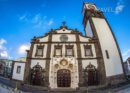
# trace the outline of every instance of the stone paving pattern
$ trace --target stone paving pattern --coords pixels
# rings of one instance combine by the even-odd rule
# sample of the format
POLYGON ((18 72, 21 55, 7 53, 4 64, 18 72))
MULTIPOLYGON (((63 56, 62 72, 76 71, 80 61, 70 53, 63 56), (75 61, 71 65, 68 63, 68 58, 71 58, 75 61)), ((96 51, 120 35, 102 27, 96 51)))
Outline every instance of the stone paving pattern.
MULTIPOLYGON (((86 87, 85 87, 81 89, 75 90, 66 89, 66 91, 60 90, 57 92, 57 90, 49 90, 45 87, 38 86, 34 86, 25 84, 24 85, 22 84, 18 84, 17 82, 17 86, 19 90, 24 91, 21 93, 130 93, 130 82, 126 82, 124 83, 119 85, 106 87, 105 88, 93 89, 89 89, 88 91, 86 87)), ((16 81, 15 81, 1 77, 0 78, 0 83, 4 85, 13 88, 11 89, 15 89, 16 87, 16 81)), ((7 93, 9 93, 8 91, 7 93)))

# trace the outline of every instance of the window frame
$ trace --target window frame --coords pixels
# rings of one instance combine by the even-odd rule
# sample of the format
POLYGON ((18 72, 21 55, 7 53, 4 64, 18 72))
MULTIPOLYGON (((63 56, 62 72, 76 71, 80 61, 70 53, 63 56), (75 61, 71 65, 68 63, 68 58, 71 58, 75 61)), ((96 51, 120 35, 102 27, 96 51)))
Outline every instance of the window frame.
POLYGON ((105 50, 107 60, 108 59, 110 58, 108 51, 109 50, 105 50))
POLYGON ((16 73, 19 74, 21 73, 21 66, 17 66, 16 73))
POLYGON ((65 56, 74 56, 74 48, 73 47, 75 46, 71 45, 66 45, 65 48, 65 56), (72 49, 72 55, 68 55, 67 50, 68 49, 72 49))
POLYGON ((92 47, 91 45, 84 45, 84 48, 85 56, 89 56, 93 56, 92 47), (90 49, 90 53, 92 54, 88 55, 87 55, 86 50, 89 49, 90 49))
POLYGON ((55 45, 54 48, 54 57, 59 56, 61 57, 62 55, 62 45, 55 45), (57 49, 60 49, 60 55, 57 55, 56 52, 57 49))
POLYGON ((37 44, 36 49, 35 57, 43 57, 44 49, 44 45, 38 45, 37 44), (38 49, 41 49, 42 50, 42 54, 40 56, 38 53, 38 49))

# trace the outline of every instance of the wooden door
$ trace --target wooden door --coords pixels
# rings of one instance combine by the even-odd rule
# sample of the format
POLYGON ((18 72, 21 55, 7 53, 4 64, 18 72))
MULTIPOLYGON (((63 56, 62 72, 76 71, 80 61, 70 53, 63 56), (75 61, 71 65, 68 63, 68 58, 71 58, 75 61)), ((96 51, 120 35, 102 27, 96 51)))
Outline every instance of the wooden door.
POLYGON ((69 70, 65 69, 60 69, 62 70, 58 70, 57 73, 57 86, 60 87, 70 87, 71 83, 71 75, 69 70))

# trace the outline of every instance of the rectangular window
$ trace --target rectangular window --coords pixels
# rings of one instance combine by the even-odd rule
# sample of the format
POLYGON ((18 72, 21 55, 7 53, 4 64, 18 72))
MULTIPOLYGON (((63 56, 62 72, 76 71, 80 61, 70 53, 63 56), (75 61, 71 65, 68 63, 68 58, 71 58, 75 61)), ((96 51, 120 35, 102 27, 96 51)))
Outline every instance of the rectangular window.
POLYGON ((107 59, 109 59, 109 54, 107 50, 105 50, 107 59))
POLYGON ((21 66, 17 66, 17 68, 16 73, 20 74, 21 70, 21 66))
POLYGON ((73 49, 67 49, 66 52, 67 50, 66 54, 67 52, 67 56, 73 56, 73 49))
POLYGON ((37 46, 36 53, 35 57, 36 56, 41 56, 42 58, 43 54, 43 50, 44 46, 37 46))
POLYGON ((74 56, 73 45, 66 45, 66 56, 74 56))
POLYGON ((92 51, 91 45, 84 45, 85 55, 86 56, 93 56, 92 51))
POLYGON ((61 54, 61 49, 57 49, 55 50, 56 52, 56 56, 60 56, 61 54))
POLYGON ((62 46, 61 45, 57 45, 56 47, 55 45, 54 56, 62 56, 62 46))

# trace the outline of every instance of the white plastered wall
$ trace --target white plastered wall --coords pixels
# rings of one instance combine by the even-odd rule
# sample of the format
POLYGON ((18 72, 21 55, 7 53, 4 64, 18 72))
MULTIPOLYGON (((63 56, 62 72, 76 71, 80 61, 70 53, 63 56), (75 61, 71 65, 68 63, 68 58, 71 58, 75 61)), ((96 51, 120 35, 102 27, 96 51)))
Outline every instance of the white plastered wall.
MULTIPOLYGON (((52 42, 61 42, 60 37, 62 34, 56 34, 52 35, 52 42)), ((68 41, 74 42, 75 40, 76 42, 76 38, 74 34, 66 34, 68 37, 68 41)), ((64 33, 64 35, 65 35, 65 34, 64 33)))
POLYGON ((91 28, 89 20, 88 21, 85 29, 86 31, 86 35, 89 37, 93 37, 93 33, 91 28))
POLYGON ((24 79, 25 66, 25 63, 17 62, 15 62, 14 65, 12 78, 16 80, 18 80, 23 81, 24 79), (18 66, 22 66, 21 67, 20 73, 17 73, 17 68, 18 66))
POLYGON ((84 70, 90 63, 96 67, 97 68, 98 67, 97 60, 98 59, 91 59, 87 60, 82 60, 82 66, 84 70))
POLYGON ((81 42, 89 42, 89 39, 91 38, 84 37, 80 35, 79 34, 79 38, 81 42))
POLYGON ((32 57, 35 58, 46 58, 47 48, 47 44, 35 44, 33 50, 32 57), (37 45, 44 45, 43 54, 43 56, 41 57, 37 56, 39 57, 35 56, 36 52, 37 45))
POLYGON ((85 52, 84 45, 86 45, 86 44, 80 44, 81 50, 81 54, 82 58, 96 58, 96 53, 94 44, 87 44, 89 45, 91 45, 92 49, 92 52, 93 56, 85 56, 85 52))
POLYGON ((45 69, 46 61, 47 60, 38 60, 32 59, 31 62, 31 67, 32 69, 35 65, 39 64, 43 69, 45 69))
POLYGON ((65 29, 61 29, 56 31, 58 33, 71 33, 72 30, 65 29))
POLYGON ((121 66, 121 61, 118 49, 117 48, 116 43, 109 27, 105 19, 97 18, 92 18, 92 20, 96 29, 99 40, 101 45, 101 49, 102 51, 105 64, 106 76, 111 76, 121 74, 123 73, 122 64, 121 66), (109 54, 109 57, 111 58, 107 59, 106 55, 105 50, 107 50, 109 54))
POLYGON ((39 42, 47 42, 48 41, 48 37, 50 36, 46 36, 46 37, 39 38, 39 42))

